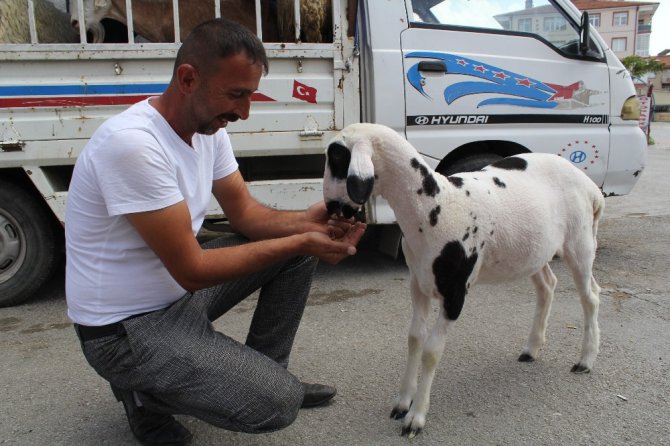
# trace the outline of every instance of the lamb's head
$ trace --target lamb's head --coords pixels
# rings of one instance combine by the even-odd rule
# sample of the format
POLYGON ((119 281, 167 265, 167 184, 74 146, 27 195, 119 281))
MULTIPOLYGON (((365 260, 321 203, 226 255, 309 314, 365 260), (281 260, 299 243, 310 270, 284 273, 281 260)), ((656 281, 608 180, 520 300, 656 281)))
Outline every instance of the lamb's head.
MULTIPOLYGON (((87 39, 89 43, 100 43, 104 42, 105 34, 105 30, 101 21, 105 18, 110 17, 110 12, 112 8, 112 0, 83 0, 84 16, 84 21, 87 33, 87 39)), ((69 0, 69 11, 71 11, 71 24, 78 33, 81 21, 79 17, 79 11, 77 6, 78 0, 69 0)), ((123 22, 126 22, 124 17, 123 22)))
POLYGON ((373 192, 375 180, 374 166, 372 161, 374 140, 373 124, 352 124, 344 129, 332 139, 326 150, 326 163, 323 182, 324 200, 330 214, 344 215, 347 219, 354 215, 369 198, 373 192))

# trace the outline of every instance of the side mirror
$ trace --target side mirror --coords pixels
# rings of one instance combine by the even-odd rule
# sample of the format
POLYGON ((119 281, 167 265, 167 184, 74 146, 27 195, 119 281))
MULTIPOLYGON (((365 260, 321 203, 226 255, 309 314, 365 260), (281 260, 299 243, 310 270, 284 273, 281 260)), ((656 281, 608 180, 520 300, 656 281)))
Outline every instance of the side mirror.
POLYGON ((588 11, 584 11, 582 15, 581 21, 580 32, 580 39, 579 50, 581 55, 586 55, 589 53, 590 35, 590 23, 588 11))

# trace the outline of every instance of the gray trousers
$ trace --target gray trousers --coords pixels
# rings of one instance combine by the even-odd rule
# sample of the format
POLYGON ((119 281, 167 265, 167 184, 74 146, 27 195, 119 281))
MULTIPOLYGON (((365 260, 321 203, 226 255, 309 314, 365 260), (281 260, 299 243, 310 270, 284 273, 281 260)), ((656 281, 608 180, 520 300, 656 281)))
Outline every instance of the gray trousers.
MULTIPOLYGON (((84 355, 95 371, 116 387, 135 391, 143 405, 151 410, 174 414, 187 414, 228 430, 252 433, 270 432, 288 426, 295 420, 303 398, 303 387, 297 378, 287 371, 290 352, 304 310, 317 260, 310 257, 297 257, 247 277, 188 294, 167 308, 123 321, 124 333, 81 342, 84 355), (260 294, 245 345, 215 330, 211 323, 260 288, 260 294)), ((232 235, 219 238, 205 244, 204 249, 245 243, 246 239, 232 235)))

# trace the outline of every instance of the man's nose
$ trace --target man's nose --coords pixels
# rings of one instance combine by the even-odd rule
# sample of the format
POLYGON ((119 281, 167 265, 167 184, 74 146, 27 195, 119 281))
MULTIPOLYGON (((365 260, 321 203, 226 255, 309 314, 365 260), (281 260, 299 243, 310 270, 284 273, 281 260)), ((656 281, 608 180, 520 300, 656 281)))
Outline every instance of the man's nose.
POLYGON ((248 119, 250 113, 251 101, 251 96, 246 96, 239 100, 236 107, 235 112, 240 118, 240 119, 244 120, 248 119))

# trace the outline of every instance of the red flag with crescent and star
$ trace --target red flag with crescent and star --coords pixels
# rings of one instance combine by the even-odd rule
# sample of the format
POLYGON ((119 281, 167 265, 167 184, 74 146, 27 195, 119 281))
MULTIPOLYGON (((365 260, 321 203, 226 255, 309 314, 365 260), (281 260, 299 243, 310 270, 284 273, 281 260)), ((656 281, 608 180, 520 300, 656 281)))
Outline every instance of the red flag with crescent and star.
POLYGON ((293 97, 310 103, 316 103, 317 88, 312 87, 294 80, 293 93, 293 97))

